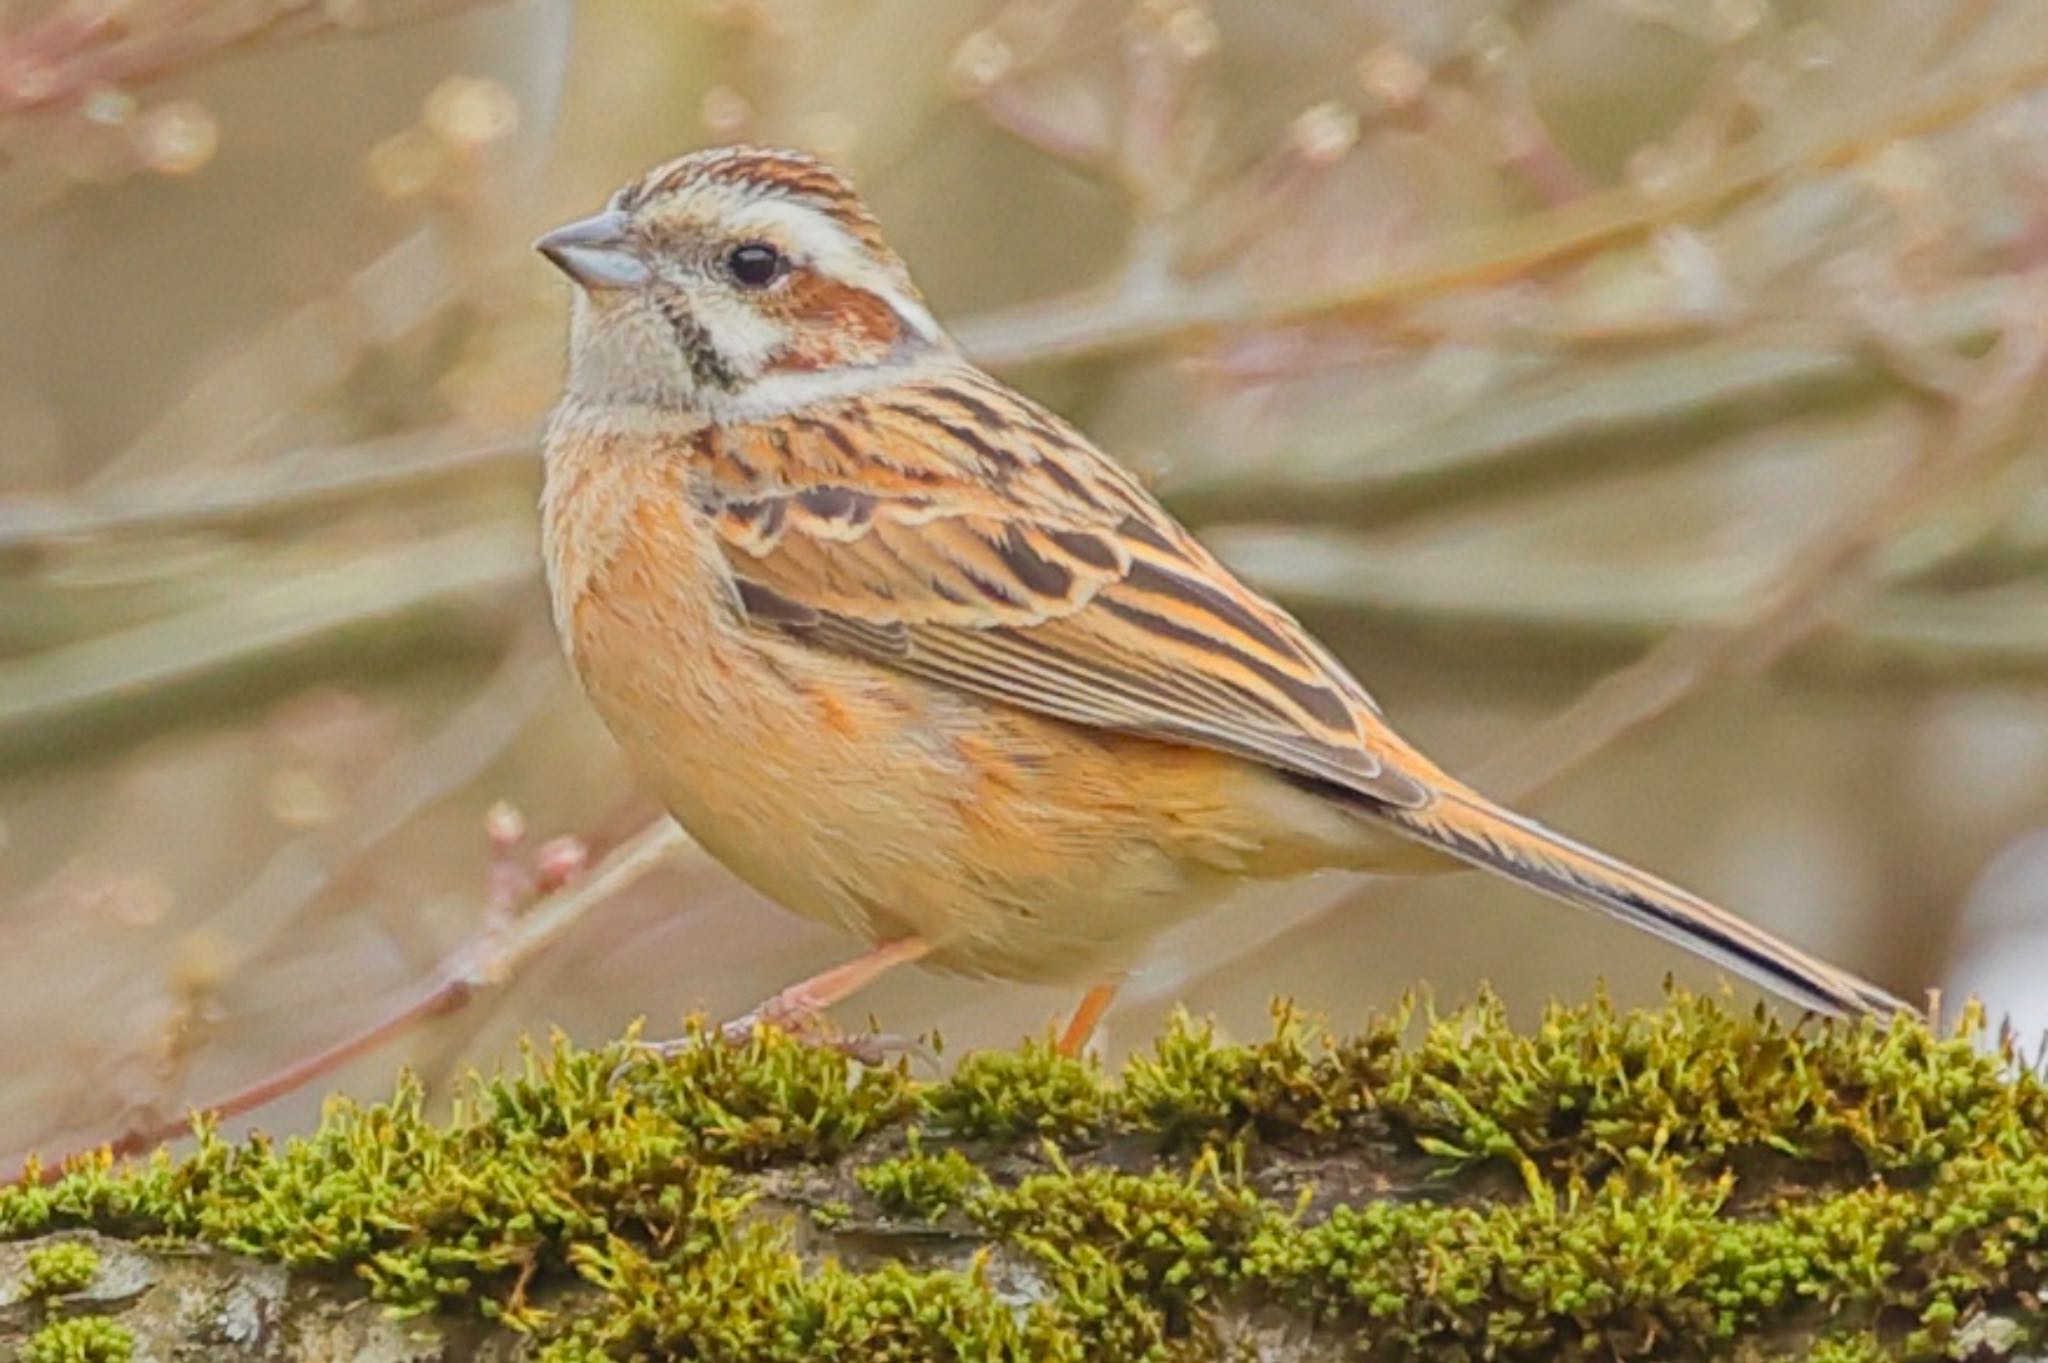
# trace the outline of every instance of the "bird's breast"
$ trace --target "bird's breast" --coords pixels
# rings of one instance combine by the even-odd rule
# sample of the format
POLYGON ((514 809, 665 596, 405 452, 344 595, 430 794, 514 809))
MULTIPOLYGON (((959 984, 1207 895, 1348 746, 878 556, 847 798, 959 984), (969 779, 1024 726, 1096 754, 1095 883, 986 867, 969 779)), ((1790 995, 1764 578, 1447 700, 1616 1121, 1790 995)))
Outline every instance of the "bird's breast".
POLYGON ((1234 880, 1288 875, 1349 860, 1359 821, 1252 764, 1219 752, 1082 727, 749 626, 740 613, 722 550, 673 467, 605 448, 551 450, 544 519, 549 581, 565 645, 590 699, 652 790, 712 855, 785 907, 876 939, 914 933, 935 946, 934 963, 1017 979, 1094 978, 1127 962, 1160 927, 1200 910, 1234 880))
POLYGON ((706 519, 687 495, 688 465, 662 443, 619 436, 557 434, 550 441, 542 510, 542 537, 553 616, 563 646, 593 702, 616 729, 622 718, 657 711, 666 715, 694 701, 713 699, 720 670, 731 668, 741 631, 732 581, 706 519))

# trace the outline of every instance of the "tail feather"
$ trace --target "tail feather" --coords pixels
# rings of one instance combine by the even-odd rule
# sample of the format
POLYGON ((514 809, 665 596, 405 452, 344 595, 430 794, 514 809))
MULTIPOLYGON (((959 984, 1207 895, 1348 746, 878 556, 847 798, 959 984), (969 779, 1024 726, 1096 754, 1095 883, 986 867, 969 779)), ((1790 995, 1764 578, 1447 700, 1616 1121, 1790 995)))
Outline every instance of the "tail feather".
POLYGON ((1576 842, 1463 788, 1440 789, 1436 800, 1418 810, 1383 808, 1375 811, 1396 830, 1470 864, 1497 871, 1567 903, 1609 915, 1705 957, 1808 1009, 1831 1015, 1910 1013, 1916 1011, 1890 993, 1776 938, 1759 927, 1646 872, 1576 842))

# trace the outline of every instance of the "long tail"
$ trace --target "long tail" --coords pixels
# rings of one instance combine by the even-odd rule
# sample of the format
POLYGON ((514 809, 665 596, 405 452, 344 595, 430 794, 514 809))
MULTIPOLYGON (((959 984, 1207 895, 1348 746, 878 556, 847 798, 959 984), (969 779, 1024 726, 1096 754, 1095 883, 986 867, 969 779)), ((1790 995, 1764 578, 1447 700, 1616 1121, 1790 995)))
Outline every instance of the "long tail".
POLYGON ((1831 1015, 1908 1013, 1917 1011, 1886 991, 1802 951, 1697 896, 1503 808, 1454 783, 1438 790, 1438 798, 1417 811, 1381 807, 1375 812, 1396 831, 1471 864, 1503 874, 1565 902, 1612 916, 1712 960, 1809 1009, 1831 1015))

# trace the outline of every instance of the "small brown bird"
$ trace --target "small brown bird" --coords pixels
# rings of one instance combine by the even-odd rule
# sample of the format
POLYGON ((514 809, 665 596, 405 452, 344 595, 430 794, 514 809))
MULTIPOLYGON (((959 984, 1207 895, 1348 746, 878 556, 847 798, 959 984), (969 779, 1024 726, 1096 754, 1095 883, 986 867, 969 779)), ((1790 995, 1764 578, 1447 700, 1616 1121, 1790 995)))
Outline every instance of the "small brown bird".
POLYGON ((1207 908, 1238 884, 1332 868, 1411 872, 1473 864, 1662 936, 1813 1010, 1834 1014, 1903 1009, 1893 996, 1668 883, 1489 802, 1405 743, 1342 665, 1282 609, 1232 575, 1138 483, 1062 419, 973 366, 940 328, 868 210, 839 173, 799 153, 736 146, 685 155, 626 186, 600 214, 545 235, 536 245, 576 283, 567 387, 547 432, 543 533, 556 627, 597 710, 675 817, 714 856, 771 899, 876 944, 864 957, 788 988, 751 1016, 810 1019, 898 963, 918 961, 977 976, 1090 985, 1063 1043, 1082 1046, 1124 971, 1156 933, 1207 908))

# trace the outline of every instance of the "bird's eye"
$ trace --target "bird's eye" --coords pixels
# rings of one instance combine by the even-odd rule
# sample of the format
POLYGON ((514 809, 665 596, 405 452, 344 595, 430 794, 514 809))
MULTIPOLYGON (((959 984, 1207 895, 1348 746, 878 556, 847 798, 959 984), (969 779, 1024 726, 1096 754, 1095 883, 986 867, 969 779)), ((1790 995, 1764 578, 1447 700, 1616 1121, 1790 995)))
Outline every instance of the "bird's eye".
POLYGON ((727 255, 725 264, 730 275, 741 286, 751 289, 764 288, 780 277, 787 268, 786 258, 775 248, 764 243, 752 242, 735 247, 727 255))

